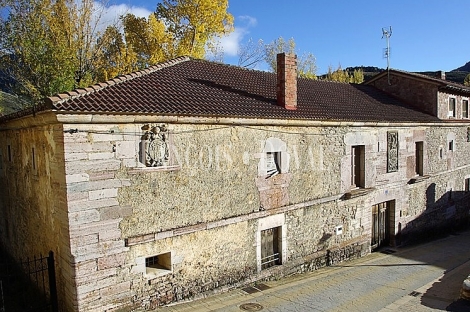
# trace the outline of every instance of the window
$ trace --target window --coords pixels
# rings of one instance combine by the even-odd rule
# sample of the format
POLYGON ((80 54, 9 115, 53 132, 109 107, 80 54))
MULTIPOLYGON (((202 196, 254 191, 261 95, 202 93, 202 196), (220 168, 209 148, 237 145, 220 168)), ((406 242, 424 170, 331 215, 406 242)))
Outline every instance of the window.
POLYGON ((266 177, 267 179, 278 174, 287 173, 289 172, 289 164, 290 156, 287 152, 287 147, 286 143, 281 140, 277 138, 268 138, 265 143, 263 151, 260 157, 260 161, 258 165, 258 176, 266 177))
POLYGON ((422 176, 424 175, 423 164, 423 142, 415 142, 415 171, 417 175, 422 176))
POLYGON ((455 110, 456 104, 455 106, 456 100, 455 98, 449 98, 448 115, 448 117, 455 117, 455 110))
POLYGON ((32 147, 31 152, 31 167, 33 175, 38 175, 38 167, 36 151, 34 147, 32 147))
POLYGON ((270 177, 280 173, 281 159, 281 153, 279 152, 268 152, 266 156, 266 164, 267 176, 270 177))
POLYGON ((276 265, 280 265, 282 257, 281 256, 282 245, 281 232, 281 227, 277 227, 268 229, 261 231, 261 269, 265 269, 276 265))
POLYGON ((468 115, 468 101, 469 100, 466 99, 462 100, 462 118, 466 118, 470 117, 468 115))
POLYGON ((466 178, 465 181, 464 190, 465 192, 469 192, 470 190, 470 178, 466 178))
POLYGON ((7 148, 8 161, 11 162, 12 160, 12 158, 11 145, 8 145, 7 148))
POLYGON ((454 141, 452 140, 451 139, 448 143, 448 149, 449 151, 453 151, 454 149, 454 141))
POLYGON ((160 275, 171 271, 171 252, 167 252, 169 253, 165 253, 145 258, 146 275, 147 274, 156 275, 160 275))
POLYGON ((354 187, 365 188, 365 146, 361 145, 359 146, 352 146, 351 156, 351 186, 354 187))

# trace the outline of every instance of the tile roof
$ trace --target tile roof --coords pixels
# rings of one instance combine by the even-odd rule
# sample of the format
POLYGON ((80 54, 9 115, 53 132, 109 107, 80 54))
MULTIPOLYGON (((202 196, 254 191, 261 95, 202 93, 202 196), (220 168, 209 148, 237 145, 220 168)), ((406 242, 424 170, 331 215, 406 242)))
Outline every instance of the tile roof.
MULTIPOLYGON (((426 81, 433 84, 438 85, 440 90, 451 92, 456 92, 466 94, 470 94, 470 87, 455 82, 442 79, 418 73, 408 72, 400 70, 394 69, 390 69, 390 73, 395 73, 399 75, 404 75, 412 78, 426 81)), ((376 75, 366 82, 365 84, 369 84, 373 81, 378 79, 383 76, 387 75, 387 71, 386 70, 376 75)))
POLYGON ((78 90, 48 98, 46 107, 61 111, 73 112, 140 113, 169 115, 262 118, 298 119, 311 120, 394 122, 431 122, 440 121, 435 117, 421 112, 370 86, 321 81, 299 78, 298 83, 298 99, 297 110, 288 110, 276 105, 276 75, 272 73, 245 69, 238 67, 184 57, 155 66, 143 71, 128 75, 85 89, 78 90))

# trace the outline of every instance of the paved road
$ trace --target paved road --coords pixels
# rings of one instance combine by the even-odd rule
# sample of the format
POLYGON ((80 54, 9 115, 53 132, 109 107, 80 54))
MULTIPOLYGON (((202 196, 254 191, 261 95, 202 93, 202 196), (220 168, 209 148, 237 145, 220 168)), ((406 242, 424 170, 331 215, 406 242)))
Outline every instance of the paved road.
POLYGON ((458 300, 462 282, 470 273, 470 230, 431 242, 415 246, 395 249, 388 249, 383 252, 377 252, 360 259, 325 268, 309 273, 290 277, 277 281, 266 282, 255 288, 236 289, 220 294, 186 303, 161 308, 157 311, 189 311, 193 312, 220 311, 228 312, 253 311, 287 312, 302 311, 379 311, 383 312, 398 311, 453 311, 457 312, 470 311, 470 302, 458 300))

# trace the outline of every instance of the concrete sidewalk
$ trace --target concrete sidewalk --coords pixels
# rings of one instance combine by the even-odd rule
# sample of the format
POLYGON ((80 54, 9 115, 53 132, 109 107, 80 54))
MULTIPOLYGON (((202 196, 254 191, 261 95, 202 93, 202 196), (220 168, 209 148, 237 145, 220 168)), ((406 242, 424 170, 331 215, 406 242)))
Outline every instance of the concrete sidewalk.
POLYGON ((187 311, 196 312, 219 311, 351 311, 380 311, 384 312, 395 311, 470 311, 470 302, 459 299, 461 285, 470 272, 470 230, 417 246, 386 250, 387 253, 376 252, 362 258, 312 272, 288 277, 280 280, 264 282, 238 289, 234 289, 202 299, 157 308, 158 311, 187 311))

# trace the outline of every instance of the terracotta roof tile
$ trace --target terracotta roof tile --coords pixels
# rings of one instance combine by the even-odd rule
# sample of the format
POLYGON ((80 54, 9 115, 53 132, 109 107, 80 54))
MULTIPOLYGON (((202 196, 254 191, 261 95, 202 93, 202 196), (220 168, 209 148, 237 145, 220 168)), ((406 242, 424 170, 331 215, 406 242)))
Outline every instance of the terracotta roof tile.
POLYGON ((118 112, 178 115, 261 118, 304 119, 316 120, 349 121, 421 122, 440 121, 435 117, 418 111, 370 86, 311 80, 302 78, 298 80, 298 99, 297 110, 288 110, 276 104, 276 75, 272 73, 245 69, 233 66, 183 57, 154 66, 140 72, 113 79, 111 83, 104 83, 80 90, 65 98, 61 95, 49 98, 47 107, 61 111, 80 112, 118 112))

